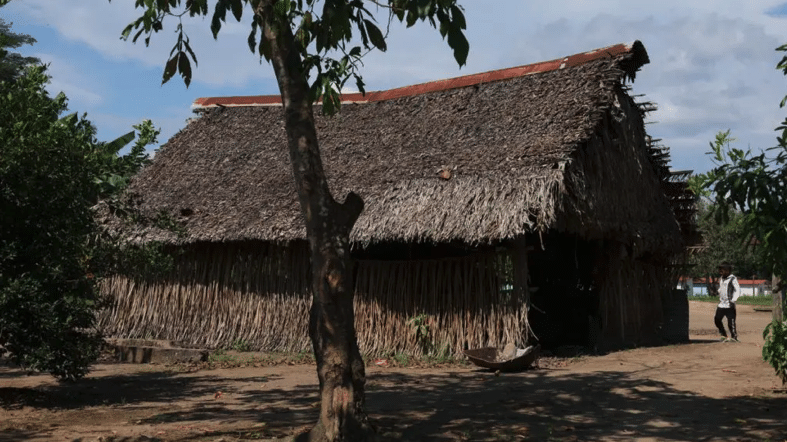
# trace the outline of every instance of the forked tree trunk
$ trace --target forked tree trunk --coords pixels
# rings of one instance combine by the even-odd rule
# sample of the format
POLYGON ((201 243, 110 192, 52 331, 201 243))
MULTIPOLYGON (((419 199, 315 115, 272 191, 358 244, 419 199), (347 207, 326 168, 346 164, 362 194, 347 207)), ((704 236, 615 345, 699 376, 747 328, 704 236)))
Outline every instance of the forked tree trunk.
POLYGON ((295 182, 311 249, 313 295, 309 330, 317 365, 321 399, 320 419, 310 433, 302 435, 298 440, 319 441, 366 441, 372 433, 366 417, 364 403, 365 368, 358 348, 354 326, 352 270, 349 247, 349 234, 363 207, 363 200, 357 195, 351 192, 343 204, 337 203, 330 193, 320 157, 308 83, 289 23, 279 22, 273 10, 273 0, 263 0, 258 11, 263 20, 264 36, 271 49, 271 62, 274 68, 282 97, 286 131, 295 182))

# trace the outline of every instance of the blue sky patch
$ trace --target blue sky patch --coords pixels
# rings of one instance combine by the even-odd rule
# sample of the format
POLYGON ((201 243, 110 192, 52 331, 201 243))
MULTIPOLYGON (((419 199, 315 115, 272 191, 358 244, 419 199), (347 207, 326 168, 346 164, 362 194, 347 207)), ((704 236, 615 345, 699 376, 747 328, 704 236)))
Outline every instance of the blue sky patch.
MULTIPOLYGON (((461 0, 465 10, 470 51, 466 66, 460 70, 440 34, 428 25, 411 27, 392 25, 387 53, 372 53, 364 59, 362 73, 368 90, 381 90, 554 59, 620 43, 642 40, 651 61, 638 74, 632 92, 657 105, 658 109, 648 115, 647 131, 671 148, 672 168, 704 172, 714 166, 705 151, 717 132, 730 129, 741 145, 755 149, 775 145, 775 129, 786 115, 778 104, 787 79, 774 67, 782 56, 773 50, 786 41, 780 20, 787 17, 787 0, 744 2, 738 0, 633 2, 623 0, 538 2, 461 0)), ((12 31, 32 35, 39 43, 17 49, 21 54, 37 56, 51 64, 52 91, 65 91, 71 111, 85 112, 98 129, 98 139, 113 140, 147 117, 163 130, 158 140, 165 142, 187 124, 193 100, 201 96, 278 95, 279 91, 271 67, 248 52, 248 24, 227 20, 219 40, 214 40, 209 28, 210 19, 184 19, 183 24, 200 61, 188 90, 178 76, 162 87, 161 74, 175 39, 173 20, 146 46, 141 40, 137 45, 119 40, 120 31, 140 14, 132 1, 82 0, 27 0, 11 2, 2 8, 2 19, 13 24, 12 31)))
POLYGON ((787 3, 782 3, 782 4, 772 7, 766 10, 765 14, 772 17, 787 17, 787 3))

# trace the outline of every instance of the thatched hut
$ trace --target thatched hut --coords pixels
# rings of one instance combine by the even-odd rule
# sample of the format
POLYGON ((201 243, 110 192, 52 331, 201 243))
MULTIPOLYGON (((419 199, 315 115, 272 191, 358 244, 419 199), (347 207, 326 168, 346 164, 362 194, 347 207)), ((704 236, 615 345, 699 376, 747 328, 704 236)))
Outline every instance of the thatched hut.
MULTIPOLYGON (((464 348, 539 340, 548 345, 571 343, 612 346, 653 341, 663 319, 663 297, 676 282, 670 267, 683 242, 674 180, 668 171, 666 149, 653 143, 646 133, 642 117, 653 105, 635 102, 626 84, 649 58, 638 40, 546 62, 378 92, 345 95, 340 115, 316 118, 321 150, 332 191, 339 201, 351 190, 362 196, 366 207, 351 233, 356 269, 355 308, 359 345, 366 354, 443 352, 455 354, 464 348)), ((194 104, 201 114, 161 148, 154 161, 133 180, 129 193, 143 219, 165 218, 178 224, 180 235, 155 223, 117 226, 133 241, 162 241, 178 252, 175 270, 165 278, 141 280, 119 275, 104 282, 114 304, 100 318, 109 336, 167 339, 214 348, 240 342, 255 349, 293 351, 308 349, 309 261, 304 227, 292 180, 279 96, 200 98, 194 104)))

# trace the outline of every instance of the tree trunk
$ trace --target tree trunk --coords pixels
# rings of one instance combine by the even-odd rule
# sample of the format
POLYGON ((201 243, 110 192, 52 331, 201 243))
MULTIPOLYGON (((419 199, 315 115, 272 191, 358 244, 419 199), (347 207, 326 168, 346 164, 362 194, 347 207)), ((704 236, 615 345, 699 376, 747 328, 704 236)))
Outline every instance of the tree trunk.
POLYGON ((785 290, 783 289, 779 290, 780 286, 780 278, 773 274, 772 279, 772 293, 773 301, 772 316, 774 321, 781 321, 785 320, 784 312, 785 306, 785 290))
POLYGON ((350 193, 343 204, 337 203, 331 195, 322 165, 309 92, 309 86, 290 26, 273 12, 273 0, 263 0, 257 11, 263 22, 264 37, 271 49, 271 62, 274 68, 282 97, 288 143, 296 188, 305 222, 311 251, 313 295, 309 330, 317 365, 321 399, 320 419, 312 430, 298 439, 312 441, 360 441, 368 439, 372 432, 365 413, 365 367, 358 348, 354 326, 353 295, 353 276, 349 245, 349 234, 363 207, 363 201, 356 193, 350 193))

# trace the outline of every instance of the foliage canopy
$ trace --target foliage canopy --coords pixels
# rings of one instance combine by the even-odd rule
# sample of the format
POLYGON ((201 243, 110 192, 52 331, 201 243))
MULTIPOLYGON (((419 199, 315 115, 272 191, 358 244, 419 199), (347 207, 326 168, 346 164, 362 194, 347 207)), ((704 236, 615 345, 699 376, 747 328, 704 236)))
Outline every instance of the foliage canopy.
MULTIPOLYGON (((364 83, 360 74, 362 58, 372 50, 387 51, 388 27, 394 19, 411 27, 420 21, 437 28, 452 49, 454 57, 460 66, 464 65, 469 51, 469 44, 464 34, 466 24, 462 7, 452 0, 276 0, 274 10, 279 16, 279 23, 285 23, 293 29, 298 53, 301 57, 304 77, 311 79, 311 101, 323 100, 323 112, 330 114, 338 110, 341 102, 339 93, 349 79, 354 79, 359 92, 365 92, 364 83), (387 26, 382 30, 374 11, 387 13, 387 26)), ((210 15, 208 0, 137 0, 135 6, 143 9, 143 14, 123 29, 122 37, 136 42, 143 34, 145 43, 149 44, 152 34, 162 30, 167 17, 177 18, 176 42, 165 65, 162 82, 166 83, 178 72, 187 86, 191 83, 192 75, 191 62, 198 63, 196 55, 182 26, 182 17, 211 16, 210 29, 216 39, 229 14, 240 22, 247 5, 251 8, 252 18, 250 32, 246 42, 251 52, 270 62, 271 44, 262 36, 265 31, 260 6, 262 0, 215 0, 215 7, 210 15)))
POLYGON ((697 203, 698 210, 696 215, 697 227, 703 239, 703 245, 689 256, 689 268, 687 276, 694 278, 717 276, 719 263, 728 262, 733 265, 733 273, 739 277, 744 278, 763 279, 770 278, 770 271, 766 269, 761 256, 761 249, 756 239, 744 229, 743 222, 744 215, 737 209, 731 210, 727 221, 722 223, 716 221, 714 216, 715 208, 714 204, 706 199, 700 199, 697 203))
MULTIPOLYGON (((37 41, 29 35, 15 33, 11 31, 11 24, 0 18, 0 82, 5 81, 11 81, 18 77, 26 66, 40 62, 40 60, 34 57, 25 57, 15 52, 9 50, 18 48, 24 45, 32 45, 37 41)), ((0 7, 5 6, 9 0, 1 0, 0 7)))
POLYGON ((63 92, 52 98, 45 89, 49 79, 44 65, 27 66, 14 81, 0 82, 0 354, 8 352, 15 362, 30 370, 45 371, 63 379, 74 380, 85 375, 99 353, 100 337, 94 326, 96 309, 101 305, 95 282, 101 266, 92 259, 97 254, 107 255, 109 243, 96 241, 97 233, 92 207, 101 199, 111 197, 121 191, 132 174, 147 161, 145 145, 154 140, 156 132, 149 121, 135 127, 143 134, 128 155, 118 156, 119 150, 135 137, 134 131, 110 143, 100 143, 95 140, 96 129, 85 117, 72 114, 61 116, 67 109, 67 99, 63 92))
MULTIPOLYGON (((711 190, 715 204, 714 214, 718 222, 724 223, 730 219, 730 213, 736 209, 741 211, 743 215, 741 224, 743 232, 756 238, 760 243, 765 268, 782 282, 774 290, 775 303, 781 311, 781 315, 775 315, 774 320, 764 331, 763 358, 772 365, 783 381, 787 382, 787 335, 784 320, 784 284, 787 279, 787 118, 775 130, 781 134, 777 136, 777 145, 756 154, 729 146, 729 131, 717 133, 715 143, 711 143, 711 153, 716 165, 711 171, 701 176, 698 181, 702 188, 711 190)), ((776 65, 787 76, 787 55, 776 65)), ((787 43, 776 49, 787 53, 787 43)), ((781 102, 781 108, 787 103, 787 95, 781 102)))
POLYGON ((87 366, 98 354, 98 336, 93 329, 94 311, 98 301, 94 280, 85 261, 87 239, 94 227, 90 209, 98 195, 93 180, 93 138, 96 131, 88 121, 73 114, 60 118, 60 114, 66 110, 66 97, 62 93, 52 99, 44 89, 48 79, 43 66, 29 67, 15 82, 4 82, 0 88, 0 195, 0 342, 18 363, 33 370, 42 370, 67 379, 77 379, 87 373, 87 366))

